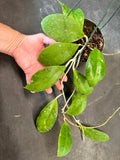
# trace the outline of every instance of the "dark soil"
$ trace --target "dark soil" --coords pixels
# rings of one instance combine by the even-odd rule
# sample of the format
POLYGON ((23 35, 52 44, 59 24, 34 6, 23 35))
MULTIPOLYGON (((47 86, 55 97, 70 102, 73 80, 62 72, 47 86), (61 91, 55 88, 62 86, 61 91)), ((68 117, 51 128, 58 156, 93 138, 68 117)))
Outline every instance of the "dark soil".
MULTIPOLYGON (((88 44, 89 45, 90 48, 89 47, 88 49, 88 47, 86 47, 82 54, 81 59, 81 61, 86 62, 89 55, 92 50, 90 49, 91 47, 92 48, 94 48, 92 49, 96 48, 100 50, 101 51, 103 50, 104 40, 102 35, 99 29, 98 28, 88 44)), ((88 39, 95 28, 97 26, 92 22, 86 19, 85 20, 84 24, 84 28, 83 30, 86 36, 87 35, 88 37, 88 39)), ((79 40, 75 43, 79 43, 84 45, 86 40, 84 39, 86 38, 84 38, 79 40)), ((79 49, 81 48, 80 46, 79 49)))

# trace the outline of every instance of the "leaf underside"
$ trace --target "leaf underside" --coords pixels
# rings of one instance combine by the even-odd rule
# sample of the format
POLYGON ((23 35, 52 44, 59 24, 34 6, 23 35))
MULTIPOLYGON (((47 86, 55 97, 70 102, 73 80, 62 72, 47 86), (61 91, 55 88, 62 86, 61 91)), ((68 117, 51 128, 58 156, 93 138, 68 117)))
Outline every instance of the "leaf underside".
POLYGON ((65 66, 52 66, 48 67, 47 67, 43 69, 42 69, 34 74, 31 79, 32 80, 30 84, 27 84, 27 86, 25 86, 26 89, 32 91, 39 92, 47 89, 53 86, 60 78, 63 74, 66 68, 65 66))

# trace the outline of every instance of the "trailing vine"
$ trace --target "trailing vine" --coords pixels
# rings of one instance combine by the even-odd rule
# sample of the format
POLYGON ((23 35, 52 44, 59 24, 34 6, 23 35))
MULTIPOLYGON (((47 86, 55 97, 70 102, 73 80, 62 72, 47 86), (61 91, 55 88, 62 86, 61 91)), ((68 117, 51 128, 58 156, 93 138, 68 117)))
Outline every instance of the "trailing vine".
MULTIPOLYGON (((58 140, 58 145, 57 156, 60 157, 67 155, 71 151, 72 141, 71 130, 69 124, 74 126, 80 129, 83 135, 83 140, 85 135, 92 140, 101 141, 107 141, 110 137, 105 133, 96 129, 105 125, 120 109, 120 107, 103 123, 99 125, 90 127, 82 124, 76 117, 84 111, 86 107, 87 103, 87 95, 91 94, 95 86, 104 78, 106 71, 106 66, 105 61, 103 55, 112 55, 119 54, 120 52, 111 54, 102 53, 101 51, 95 48, 90 47, 89 43, 94 34, 105 17, 109 11, 115 1, 116 0, 112 0, 112 1, 97 25, 93 31, 90 37, 84 34, 83 30, 84 20, 84 15, 82 10, 78 9, 74 10, 76 6, 80 1, 80 0, 71 8, 65 4, 58 0, 58 1, 62 7, 63 14, 58 14, 60 13, 49 15, 42 20, 41 25, 44 32, 49 36, 57 41, 57 43, 51 45, 45 48, 40 54, 38 59, 43 65, 49 66, 37 72, 33 75, 31 83, 26 86, 25 88, 31 91, 38 92, 45 90, 50 87, 54 85, 60 78, 63 75, 61 82, 62 91, 59 95, 45 106, 40 113, 36 120, 36 126, 39 132, 47 132, 52 129, 56 121, 58 113, 58 105, 57 101, 59 97, 63 96, 65 104, 62 109, 63 121, 60 132, 58 140), (68 99, 67 99, 64 91, 63 82, 65 78, 68 74, 71 69, 73 72, 73 78, 74 88, 72 93, 68 99), (80 62, 81 56, 83 52, 87 46, 91 51, 87 61, 85 69, 86 71, 85 76, 77 70, 80 62), (84 45, 80 43, 79 44, 73 43, 81 39, 82 42, 84 40, 84 45), (73 117, 74 122, 69 119, 69 115, 73 117), (70 107, 69 105, 69 101, 72 101, 70 107)), ((120 6, 119 6, 107 22, 100 28, 102 29, 111 19, 118 10, 120 6)))

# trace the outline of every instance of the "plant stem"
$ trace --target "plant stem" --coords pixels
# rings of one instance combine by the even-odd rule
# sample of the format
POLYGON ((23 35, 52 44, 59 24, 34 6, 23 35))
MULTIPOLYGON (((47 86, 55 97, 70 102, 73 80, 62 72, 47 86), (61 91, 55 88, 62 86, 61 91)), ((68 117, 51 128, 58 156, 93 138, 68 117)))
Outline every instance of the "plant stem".
POLYGON ((71 15, 70 14, 73 10, 80 2, 82 0, 78 0, 70 10, 67 16, 71 15))
MULTIPOLYGON (((68 104, 73 95, 75 91, 75 89, 74 89, 71 95, 67 101, 66 102, 63 108, 62 107, 62 111, 64 111, 66 106, 69 106, 68 105, 68 104)), ((67 107, 67 108, 68 108, 69 107, 67 107)))
POLYGON ((64 119, 65 120, 67 120, 69 124, 73 125, 74 126, 79 128, 80 127, 76 124, 70 121, 65 115, 65 113, 63 113, 64 119))
POLYGON ((116 14, 120 7, 120 4, 115 11, 114 11, 112 15, 107 21, 100 29, 101 30, 108 24, 115 14, 116 14))
POLYGON ((103 123, 99 125, 95 126, 89 127, 82 125, 82 128, 98 128, 103 126, 108 123, 108 120, 109 122, 111 118, 112 119, 115 114, 120 110, 120 107, 118 107, 110 117, 109 115, 109 118, 103 123))
POLYGON ((107 53, 103 53, 103 55, 107 56, 111 56, 115 55, 120 54, 120 51, 117 52, 109 54, 107 53))
POLYGON ((65 66, 68 67, 68 65, 74 60, 70 59, 65 66))
MULTIPOLYGON (((67 104, 67 103, 64 91, 63 86, 63 81, 61 81, 62 91, 63 96, 66 106, 67 104)), ((64 111, 65 107, 62 108, 62 112, 64 115, 64 111)))
MULTIPOLYGON (((100 125, 89 127, 85 126, 81 124, 79 126, 78 121, 80 124, 79 120, 77 120, 77 124, 74 123, 69 120, 65 115, 65 113, 63 113, 64 117, 64 119, 68 121, 68 123, 70 123, 72 125, 81 129, 88 128, 94 128, 92 129, 97 128, 98 128, 103 126, 108 123, 108 120, 109 122, 112 117, 113 119, 113 117, 120 109, 120 108, 119 106, 111 116, 109 116, 109 117, 105 122, 100 125)), ((73 117, 74 117, 74 116, 73 115, 73 117)))
POLYGON ((63 95, 62 93, 58 95, 55 99, 57 99, 63 95))
POLYGON ((76 69, 78 66, 80 61, 81 55, 81 53, 78 58, 77 64, 76 65, 76 69))

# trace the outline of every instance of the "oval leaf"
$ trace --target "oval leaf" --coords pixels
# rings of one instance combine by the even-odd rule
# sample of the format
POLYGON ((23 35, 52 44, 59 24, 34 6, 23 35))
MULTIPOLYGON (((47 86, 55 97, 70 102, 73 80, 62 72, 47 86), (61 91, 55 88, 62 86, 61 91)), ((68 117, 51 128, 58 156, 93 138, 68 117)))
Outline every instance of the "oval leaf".
POLYGON ((53 100, 46 105, 42 110, 37 118, 36 122, 36 126, 39 132, 46 132, 50 130, 54 125, 55 124, 58 112, 58 107, 57 100, 55 99, 53 100))
POLYGON ((26 89, 32 91, 39 92, 49 88, 55 84, 57 82, 64 72, 66 68, 65 66, 51 66, 40 70, 33 75, 31 79, 32 80, 31 83, 25 86, 26 89))
POLYGON ((90 87, 86 78, 86 77, 76 70, 73 71, 74 77, 74 83, 76 88, 78 92, 84 95, 88 95, 89 94, 93 91, 93 87, 90 87))
POLYGON ((72 43, 65 43, 59 42, 61 43, 56 43, 51 45, 47 47, 43 50, 42 51, 39 56, 39 61, 43 64, 48 66, 49 65, 59 65, 65 63, 67 61, 74 55, 78 48, 79 47, 78 44, 72 43))
POLYGON ((89 138, 96 141, 107 141, 109 138, 109 136, 105 133, 101 131, 95 129, 89 128, 84 128, 84 133, 83 134, 89 138))
POLYGON ((72 101, 72 103, 66 113, 73 116, 76 116, 83 112, 86 106, 87 101, 87 97, 85 95, 81 96, 76 92, 73 94, 72 101))
POLYGON ((50 15, 44 18, 41 23, 43 31, 50 37, 59 42, 73 42, 78 40, 82 38, 84 35, 83 31, 80 29, 78 24, 72 17, 68 17, 64 15, 60 14, 54 14, 50 15))
MULTIPOLYGON (((75 9, 77 10, 72 10, 72 11, 69 16, 73 18, 74 18, 74 20, 78 23, 80 28, 83 29, 84 21, 84 15, 82 10, 80 9, 75 9)), ((63 14, 67 16, 71 9, 71 8, 62 2, 58 0, 58 1, 62 7, 63 14)))
POLYGON ((106 66, 104 58, 102 54, 98 49, 94 49, 90 54, 87 61, 86 66, 86 77, 90 86, 94 86, 100 81, 104 78, 106 71, 106 66))
POLYGON ((71 130, 69 126, 66 122, 64 122, 61 128, 58 141, 58 147, 57 156, 60 157, 67 155, 70 151, 72 146, 72 143, 71 130))

